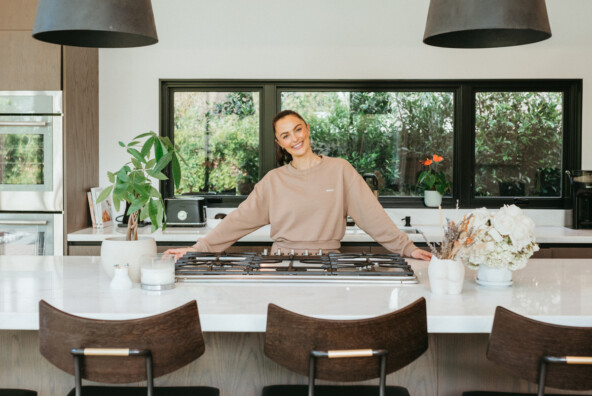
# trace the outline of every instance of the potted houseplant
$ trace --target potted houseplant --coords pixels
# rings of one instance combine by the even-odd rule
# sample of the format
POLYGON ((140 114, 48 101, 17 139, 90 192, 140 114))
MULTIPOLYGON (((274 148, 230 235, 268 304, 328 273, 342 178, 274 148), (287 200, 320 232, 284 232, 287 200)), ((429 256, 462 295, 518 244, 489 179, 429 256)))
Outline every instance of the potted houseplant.
POLYGON ((431 158, 427 158, 421 162, 426 168, 419 174, 417 184, 417 189, 424 192, 424 204, 429 207, 438 207, 441 203, 443 195, 450 190, 450 183, 446 180, 446 176, 442 170, 438 170, 439 164, 445 159, 435 153, 431 158))
POLYGON ((119 145, 124 148, 131 157, 129 162, 125 163, 120 169, 114 172, 108 172, 109 180, 112 184, 103 190, 96 201, 100 202, 112 194, 115 209, 119 211, 122 202, 127 202, 128 206, 126 213, 129 217, 127 226, 126 237, 108 238, 102 243, 101 254, 103 265, 109 275, 113 276, 113 266, 118 265, 128 265, 130 276, 134 282, 138 282, 140 277, 139 265, 142 257, 156 256, 156 244, 153 238, 138 238, 138 222, 150 218, 153 232, 160 228, 166 228, 166 222, 164 202, 161 194, 153 185, 153 181, 169 179, 162 172, 167 165, 172 164, 172 175, 175 185, 180 185, 181 173, 179 159, 182 159, 168 137, 162 137, 151 131, 137 136, 127 145, 120 141, 119 145))
POLYGON ((476 282, 483 286, 506 287, 512 284, 512 271, 525 267, 529 258, 539 249, 535 242, 534 233, 535 224, 530 218, 523 214, 522 210, 515 205, 505 205, 495 214, 488 212, 485 207, 474 211, 471 218, 471 227, 476 233, 473 245, 463 253, 463 260, 468 268, 478 270, 476 282))

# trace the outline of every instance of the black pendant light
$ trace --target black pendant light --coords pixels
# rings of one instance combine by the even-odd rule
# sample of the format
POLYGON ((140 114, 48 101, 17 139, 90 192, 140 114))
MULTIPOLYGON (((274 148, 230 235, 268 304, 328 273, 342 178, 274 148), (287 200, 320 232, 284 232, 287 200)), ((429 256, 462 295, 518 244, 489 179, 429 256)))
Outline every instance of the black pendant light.
POLYGON ((33 37, 39 40, 56 44, 83 47, 108 48, 139 47, 154 44, 158 41, 152 8, 150 0, 39 0, 33 32, 33 37))
POLYGON ((551 32, 546 7, 544 0, 430 0, 429 8, 423 43, 439 47, 462 48, 487 48, 512 46, 532 43, 551 38, 551 32))

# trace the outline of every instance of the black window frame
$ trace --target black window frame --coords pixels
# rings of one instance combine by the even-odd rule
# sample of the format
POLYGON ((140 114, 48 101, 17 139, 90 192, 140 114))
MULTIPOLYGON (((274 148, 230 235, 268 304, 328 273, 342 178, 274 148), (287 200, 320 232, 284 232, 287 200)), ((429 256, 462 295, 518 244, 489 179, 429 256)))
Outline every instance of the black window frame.
MULTIPOLYGON (((454 92, 453 181, 452 195, 443 198, 442 208, 454 208, 458 204, 460 208, 493 207, 515 203, 525 208, 567 209, 572 207, 565 170, 581 169, 582 79, 549 79, 445 80, 300 80, 172 79, 161 79, 159 83, 160 97, 160 134, 168 137, 174 142, 174 124, 173 97, 175 92, 187 92, 208 91, 231 92, 251 90, 260 92, 260 138, 259 143, 260 177, 275 167, 274 136, 271 121, 281 107, 281 93, 289 91, 363 91, 454 92), (475 131, 475 93, 484 91, 505 92, 563 92, 563 100, 562 197, 475 197, 474 192, 475 155, 474 151, 475 131)), ((378 198, 384 208, 423 208, 423 197, 405 197, 383 196, 378 198)), ((247 196, 202 195, 209 199, 209 206, 237 207, 247 196)), ((160 189, 164 197, 174 196, 172 181, 160 181, 160 189)))

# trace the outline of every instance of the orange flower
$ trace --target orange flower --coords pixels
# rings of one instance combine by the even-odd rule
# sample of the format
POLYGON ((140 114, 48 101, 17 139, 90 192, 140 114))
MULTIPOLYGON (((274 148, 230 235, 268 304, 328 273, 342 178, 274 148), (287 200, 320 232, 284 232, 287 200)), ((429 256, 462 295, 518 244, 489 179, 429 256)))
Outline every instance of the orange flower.
POLYGON ((444 158, 440 156, 439 156, 436 154, 434 154, 433 157, 433 161, 439 163, 437 162, 441 162, 444 158))
POLYGON ((466 240, 466 244, 471 244, 473 242, 472 238, 468 237, 466 240))
POLYGON ((423 165, 428 166, 432 163, 432 160, 428 158, 426 158, 426 160, 422 162, 423 165))

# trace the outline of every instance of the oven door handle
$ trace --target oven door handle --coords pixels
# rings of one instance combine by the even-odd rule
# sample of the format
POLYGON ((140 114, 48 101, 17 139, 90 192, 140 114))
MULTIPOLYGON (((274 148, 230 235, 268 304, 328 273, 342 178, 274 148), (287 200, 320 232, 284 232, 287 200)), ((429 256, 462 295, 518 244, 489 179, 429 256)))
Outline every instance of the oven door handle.
POLYGON ((0 121, 0 126, 19 126, 24 127, 28 126, 33 127, 44 127, 48 125, 48 123, 43 121, 37 121, 39 122, 31 121, 0 121))
POLYGON ((33 220, 29 221, 23 220, 0 220, 0 225, 21 225, 25 226, 30 225, 47 225, 49 221, 37 221, 33 220))

